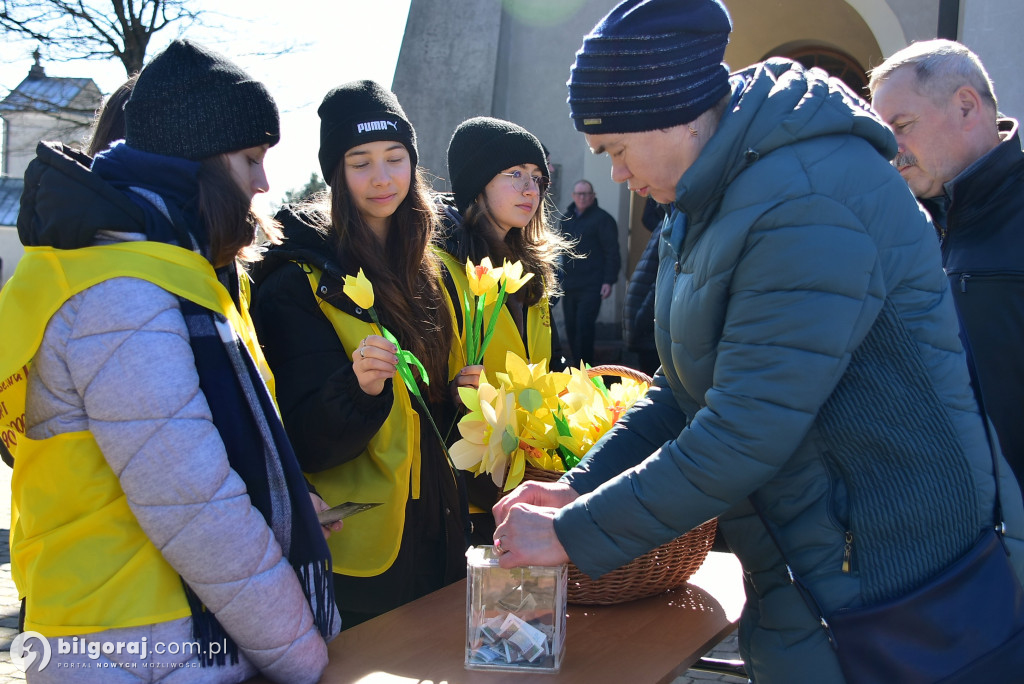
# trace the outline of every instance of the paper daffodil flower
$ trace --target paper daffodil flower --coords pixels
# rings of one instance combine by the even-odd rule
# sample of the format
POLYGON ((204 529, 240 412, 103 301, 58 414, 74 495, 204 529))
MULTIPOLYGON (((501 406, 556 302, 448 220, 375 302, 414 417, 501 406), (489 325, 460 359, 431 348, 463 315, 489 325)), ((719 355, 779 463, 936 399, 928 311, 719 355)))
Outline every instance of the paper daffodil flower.
POLYGON ((372 285, 360 267, 357 275, 355 277, 346 275, 344 281, 343 291, 356 305, 365 310, 369 310, 374 304, 374 294, 372 285))
POLYGON ((478 265, 474 265, 471 260, 467 260, 466 267, 466 272, 469 283, 469 288, 476 297, 486 296, 496 290, 502 275, 502 268, 494 268, 489 257, 484 257, 478 265))
POLYGON ((523 265, 518 261, 511 263, 506 259, 503 263, 501 271, 504 279, 506 292, 510 294, 514 293, 521 289, 523 285, 531 279, 535 274, 531 273, 523 274, 523 265))
POLYGON ((509 453, 518 447, 518 440, 515 436, 516 430, 514 398, 511 394, 482 381, 477 391, 461 387, 459 391, 470 412, 459 421, 458 428, 462 438, 451 447, 450 452, 454 464, 460 469, 479 474, 486 472, 491 474, 493 481, 500 487, 504 482, 509 453))
POLYGON ((398 339, 382 325, 374 308, 374 294, 372 284, 360 268, 355 277, 346 275, 344 279, 343 291, 356 305, 368 313, 373 323, 372 329, 393 344, 397 351, 398 362, 397 371, 409 393, 418 402, 431 426, 447 459, 451 462, 451 456, 445 440, 436 424, 413 374, 413 369, 417 370, 423 384, 430 385, 430 379, 424 366, 411 351, 402 349, 398 339))

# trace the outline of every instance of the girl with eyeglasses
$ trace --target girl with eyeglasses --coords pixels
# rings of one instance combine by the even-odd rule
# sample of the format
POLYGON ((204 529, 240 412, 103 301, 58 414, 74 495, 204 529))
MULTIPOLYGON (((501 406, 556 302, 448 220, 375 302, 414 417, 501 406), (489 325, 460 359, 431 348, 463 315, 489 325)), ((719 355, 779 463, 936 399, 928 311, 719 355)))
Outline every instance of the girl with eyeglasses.
MULTIPOLYGON (((558 262, 571 248, 550 223, 546 198, 549 176, 544 148, 533 134, 514 123, 490 117, 475 117, 458 125, 448 146, 448 170, 457 212, 447 210, 448 232, 442 257, 459 290, 459 302, 467 291, 466 260, 478 265, 487 256, 496 268, 505 261, 522 263, 524 273, 535 274, 517 293, 509 295, 483 359, 483 367, 489 377, 505 369, 506 352, 511 351, 530 363, 550 364, 552 357, 552 328, 549 299, 558 293, 555 272, 558 262)), ((474 543, 491 544, 494 525, 489 509, 500 495, 489 477, 467 477, 474 543)), ((490 307, 484 317, 490 320, 490 307)))
MULTIPOLYGON (((430 423, 451 426, 456 415, 451 384, 462 355, 454 336, 454 311, 443 283, 441 262, 433 248, 439 216, 417 165, 416 134, 394 94, 371 80, 342 84, 326 95, 318 111, 321 120, 320 165, 331 191, 302 205, 284 207, 278 214, 287 241, 268 250, 265 263, 255 274, 254 322, 277 382, 279 406, 300 463, 325 501, 334 506, 347 502, 383 504, 346 519, 344 529, 330 538, 336 595, 344 630, 465 577, 466 518, 457 475, 430 423), (413 352, 427 370, 429 385, 419 376, 417 385, 429 408, 423 409, 396 373, 397 348, 382 335, 369 313, 343 292, 345 276, 356 276, 361 269, 374 288, 373 310, 405 350, 413 352)), ((461 372, 454 383, 471 381, 461 372)))

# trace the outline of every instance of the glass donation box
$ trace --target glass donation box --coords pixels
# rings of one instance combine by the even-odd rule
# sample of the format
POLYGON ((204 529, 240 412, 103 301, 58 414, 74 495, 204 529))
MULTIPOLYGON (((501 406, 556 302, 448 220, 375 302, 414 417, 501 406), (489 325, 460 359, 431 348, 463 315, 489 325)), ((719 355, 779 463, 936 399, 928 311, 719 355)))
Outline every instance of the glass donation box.
POLYGON ((465 664, 466 669, 557 673, 561 666, 565 646, 567 566, 548 567, 532 566, 504 569, 499 566, 498 555, 493 546, 470 547, 467 553, 467 610, 465 664))

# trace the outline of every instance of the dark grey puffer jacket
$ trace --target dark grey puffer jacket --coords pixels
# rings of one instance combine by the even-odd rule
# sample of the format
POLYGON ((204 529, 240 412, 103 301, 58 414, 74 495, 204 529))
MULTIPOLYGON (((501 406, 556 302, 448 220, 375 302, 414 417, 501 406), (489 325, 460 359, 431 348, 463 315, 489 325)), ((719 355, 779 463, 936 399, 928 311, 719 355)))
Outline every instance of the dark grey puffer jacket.
MULTIPOLYGON (((842 683, 838 664, 821 628, 785 575, 782 558, 747 498, 752 497, 776 532, 788 558, 822 604, 825 613, 900 596, 964 553, 993 518, 995 482, 990 451, 970 388, 953 305, 931 225, 888 160, 896 147, 889 130, 843 86, 785 60, 771 60, 734 76, 734 102, 711 141, 677 184, 677 210, 662 242, 657 283, 656 336, 663 367, 649 393, 566 479, 583 496, 556 516, 555 530, 573 561, 588 574, 601 574, 715 516, 746 572, 747 602, 741 624, 741 651, 757 684, 842 683), (850 571, 843 572, 846 533, 852 533, 850 571)), ((1000 455, 1000 495, 1015 567, 1021 576, 1024 507, 1008 467, 1000 455)))

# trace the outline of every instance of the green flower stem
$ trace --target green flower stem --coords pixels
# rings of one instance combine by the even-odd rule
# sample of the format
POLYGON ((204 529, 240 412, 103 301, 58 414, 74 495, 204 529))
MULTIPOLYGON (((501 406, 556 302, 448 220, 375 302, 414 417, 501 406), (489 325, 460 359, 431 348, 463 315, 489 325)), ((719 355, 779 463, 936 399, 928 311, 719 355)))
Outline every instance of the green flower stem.
POLYGON ((477 365, 482 362, 485 346, 485 342, 481 334, 482 330, 485 309, 486 295, 481 296, 476 296, 475 308, 472 323, 473 352, 468 357, 469 365, 477 365))
POLYGON ((390 331, 383 327, 373 307, 369 307, 368 311, 373 321, 381 331, 382 335, 396 346, 398 362, 398 372, 409 392, 417 399, 437 438, 445 456, 454 472, 457 469, 450 455, 444 439, 419 389, 409 365, 410 361, 418 368, 425 384, 429 385, 430 380, 426 370, 420 361, 411 352, 402 349, 398 341, 390 331))
POLYGON ((463 292, 463 304, 464 318, 466 333, 466 342, 467 362, 475 357, 477 341, 477 328, 475 312, 475 307, 470 304, 468 293, 463 292))
POLYGON ((487 326, 479 352, 479 359, 477 363, 482 363, 484 353, 493 336, 498 318, 503 308, 507 298, 506 281, 503 279, 500 286, 497 300, 490 319, 487 326))

